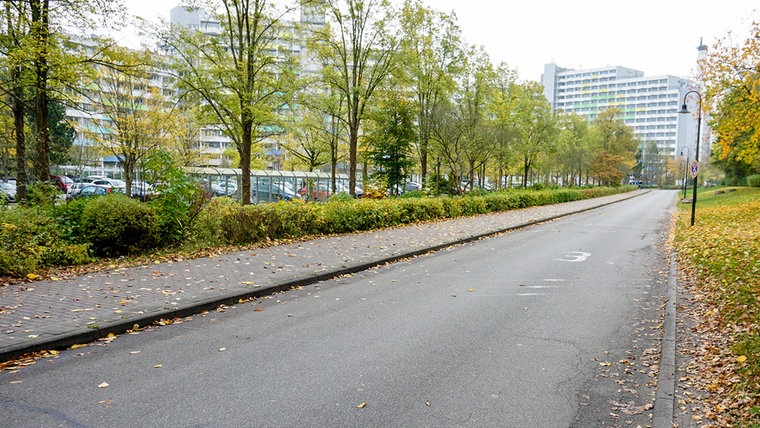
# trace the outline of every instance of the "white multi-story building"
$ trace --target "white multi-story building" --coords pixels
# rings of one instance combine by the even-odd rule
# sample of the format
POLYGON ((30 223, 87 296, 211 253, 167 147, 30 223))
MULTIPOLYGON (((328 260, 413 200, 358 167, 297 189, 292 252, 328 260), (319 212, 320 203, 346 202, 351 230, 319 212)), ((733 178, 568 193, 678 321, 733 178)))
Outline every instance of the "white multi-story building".
MULTIPOLYGON (((544 93, 554 112, 574 113, 593 121, 599 113, 610 108, 617 108, 621 113, 620 118, 633 129, 634 134, 642 143, 655 142, 662 153, 671 157, 679 156, 684 147, 689 147, 693 157, 696 140, 696 114, 688 115, 678 114, 685 93, 694 87, 694 82, 684 78, 668 75, 648 77, 641 71, 618 66, 578 70, 562 68, 553 63, 545 65, 542 81, 544 88, 544 93)), ((692 106, 691 111, 697 112, 692 106)))

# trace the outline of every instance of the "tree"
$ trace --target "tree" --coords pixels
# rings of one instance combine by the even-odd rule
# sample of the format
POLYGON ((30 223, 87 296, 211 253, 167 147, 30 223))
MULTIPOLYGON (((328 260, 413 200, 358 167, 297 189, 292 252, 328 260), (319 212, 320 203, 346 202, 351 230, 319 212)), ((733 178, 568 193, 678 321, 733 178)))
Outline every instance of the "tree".
POLYGON ((495 145, 494 152, 496 184, 497 188, 501 188, 505 185, 504 178, 509 172, 515 160, 515 154, 513 148, 516 138, 515 129, 511 126, 512 110, 511 95, 512 85, 516 84, 517 74, 514 70, 509 69, 505 64, 501 64, 496 71, 494 88, 489 109, 492 119, 490 123, 490 137, 495 145))
POLYGON ((706 87, 704 94, 706 107, 710 113, 710 125, 717 138, 713 153, 713 160, 728 174, 736 179, 760 172, 760 23, 756 22, 752 26, 749 37, 742 45, 734 46, 729 37, 719 40, 712 49, 705 60, 699 64, 706 87))
POLYGON ((663 155, 654 141, 651 141, 641 144, 636 154, 637 162, 634 172, 644 184, 662 186, 667 173, 667 156, 663 155))
POLYGON ((543 90, 537 82, 527 82, 511 85, 510 108, 511 112, 510 125, 515 135, 515 150, 521 162, 522 186, 527 187, 530 173, 540 158, 552 150, 553 139, 557 130, 555 117, 551 113, 549 103, 543 95, 543 90))
POLYGON ((563 115, 559 117, 559 126, 560 130, 557 143, 557 150, 555 156, 557 168, 563 177, 563 181, 566 186, 581 185, 584 174, 588 177, 592 153, 590 143, 590 131, 588 122, 583 118, 575 114, 563 115))
POLYGON ((325 138, 330 136, 328 119, 322 112, 300 104, 298 111, 294 111, 290 119, 290 125, 287 132, 281 139, 281 146, 310 172, 330 162, 331 149, 330 144, 325 138))
POLYGON ((635 152, 638 144, 633 134, 633 130, 618 118, 621 112, 615 108, 611 108, 600 113, 593 121, 591 126, 593 146, 596 154, 592 160, 592 173, 601 184, 608 185, 620 185, 630 172, 635 164, 635 152))
POLYGON ((417 147, 420 163, 420 170, 423 186, 425 182, 428 169, 428 153, 434 119, 438 106, 451 92, 455 86, 453 78, 459 73, 464 59, 460 41, 461 31, 455 23, 455 16, 439 12, 423 6, 421 0, 406 0, 401 11, 401 52, 404 76, 416 98, 418 137, 417 147))
POLYGON ((3 95, 3 101, 9 106, 13 119, 12 133, 15 143, 17 191, 17 199, 23 202, 26 198, 26 188, 27 176, 25 126, 25 111, 27 98, 25 88, 29 84, 24 80, 29 77, 25 70, 25 55, 24 47, 29 36, 29 23, 27 17, 26 2, 5 2, 3 12, 4 18, 0 24, 4 24, 2 39, 2 53, 0 57, 3 61, 2 67, 7 73, 7 78, 0 80, 0 89, 3 95))
POLYGON ((395 195, 398 188, 405 183, 408 170, 414 163, 411 157, 412 144, 417 137, 414 127, 414 113, 411 104, 397 93, 389 96, 382 104, 372 118, 374 123, 368 138, 372 143, 373 148, 370 153, 374 165, 380 168, 374 175, 386 180, 391 195, 395 195))
POLYGON ((88 86, 95 89, 87 94, 94 106, 93 122, 99 127, 97 131, 89 135, 118 158, 123 168, 127 196, 131 196, 132 183, 136 176, 138 165, 147 155, 161 146, 166 134, 171 112, 167 110, 166 101, 163 95, 164 88, 153 83, 155 64, 151 61, 152 53, 145 51, 133 51, 115 46, 109 46, 103 50, 105 60, 116 67, 99 66, 88 86))
POLYGON ((118 0, 21 0, 4 2, 2 26, 2 58, 9 72, 7 84, 0 85, 3 94, 11 99, 16 139, 18 198, 22 201, 25 197, 27 145, 24 129, 27 108, 32 111, 34 127, 32 133, 35 150, 32 154, 34 175, 38 180, 45 181, 49 180, 50 116, 50 100, 57 98, 52 93, 59 92, 61 101, 65 99, 62 89, 66 87, 74 88, 78 85, 75 70, 89 61, 63 49, 63 29, 77 28, 84 33, 88 33, 98 25, 108 22, 108 18, 119 12, 121 5, 118 0))
POLYGON ((213 16, 221 22, 221 34, 204 34, 197 30, 175 27, 163 35, 164 42, 176 59, 176 76, 181 90, 194 94, 203 100, 203 114, 207 122, 219 125, 234 142, 240 159, 243 204, 249 204, 251 200, 250 176, 253 144, 282 132, 278 111, 287 105, 292 91, 295 66, 286 50, 291 42, 283 30, 283 19, 290 13, 294 6, 279 11, 269 0, 221 0, 221 11, 214 11, 213 16))
POLYGON ((348 130, 349 156, 349 187, 351 194, 355 195, 358 144, 362 122, 365 117, 365 110, 378 86, 390 75, 397 66, 398 39, 392 36, 388 27, 393 21, 393 13, 388 0, 326 0, 327 12, 332 24, 315 31, 312 51, 321 64, 324 82, 328 88, 338 94, 346 103, 345 114, 342 118, 348 130))
MULTIPOLYGON (((49 110, 47 115, 48 121, 48 133, 49 137, 48 154, 49 162, 54 165, 60 165, 69 163, 69 151, 73 144, 76 132, 74 128, 66 121, 65 114, 65 107, 59 100, 49 100, 48 106, 49 110)), ((35 117, 28 110, 26 116, 29 120, 31 129, 38 129, 35 123, 35 117)), ((39 153, 39 149, 36 146, 37 140, 32 138, 29 148, 31 153, 39 153)))

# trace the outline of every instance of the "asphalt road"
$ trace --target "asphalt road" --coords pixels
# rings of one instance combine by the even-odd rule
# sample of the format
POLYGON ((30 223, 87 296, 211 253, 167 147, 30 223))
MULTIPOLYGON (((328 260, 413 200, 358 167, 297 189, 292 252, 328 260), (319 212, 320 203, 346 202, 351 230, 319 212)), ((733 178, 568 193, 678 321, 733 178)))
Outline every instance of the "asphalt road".
POLYGON ((673 192, 652 192, 624 202, 432 254, 198 316, 172 325, 124 335, 108 343, 68 350, 0 380, 0 425, 18 427, 59 426, 87 427, 134 426, 188 427, 249 426, 276 427, 500 427, 647 426, 654 400, 660 318, 666 287, 665 239, 674 200, 673 192))

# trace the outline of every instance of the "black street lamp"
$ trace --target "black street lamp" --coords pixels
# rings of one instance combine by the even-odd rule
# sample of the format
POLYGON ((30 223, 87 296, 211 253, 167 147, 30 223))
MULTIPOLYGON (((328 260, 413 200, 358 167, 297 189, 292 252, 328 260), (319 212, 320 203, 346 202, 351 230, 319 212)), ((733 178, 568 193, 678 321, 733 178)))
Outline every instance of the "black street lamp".
POLYGON ((686 151, 686 159, 684 172, 683 185, 683 199, 687 198, 686 197, 686 191, 688 178, 689 166, 689 147, 687 146, 683 146, 680 155, 682 156, 684 155, 684 151, 686 151))
POLYGON ((689 90, 684 96, 682 108, 677 112, 680 114, 686 114, 690 113, 687 107, 686 100, 691 93, 697 94, 699 101, 697 123, 697 134, 695 160, 694 162, 696 167, 694 171, 692 171, 693 179, 693 192, 691 216, 691 220, 690 225, 693 226, 695 222, 695 208, 697 200, 697 179, 699 155, 700 133, 702 106, 702 96, 697 90, 689 90))

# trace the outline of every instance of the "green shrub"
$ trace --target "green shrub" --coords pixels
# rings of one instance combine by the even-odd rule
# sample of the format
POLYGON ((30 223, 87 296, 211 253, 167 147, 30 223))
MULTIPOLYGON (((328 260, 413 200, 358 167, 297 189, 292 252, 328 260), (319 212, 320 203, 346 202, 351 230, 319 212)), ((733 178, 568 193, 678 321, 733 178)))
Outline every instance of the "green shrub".
POLYGON ((50 183, 37 182, 32 184, 27 185, 27 200, 29 205, 38 207, 44 209, 52 209, 60 192, 54 185, 50 183))
POLYGON ((156 248, 160 240, 160 234, 159 223, 156 211, 152 206, 145 204, 121 194, 113 194, 91 200, 84 208, 81 218, 82 239, 90 244, 95 254, 102 256, 115 256, 133 253, 137 253, 156 248))
POLYGON ((52 211, 57 223, 61 229, 61 234, 63 238, 72 243, 76 243, 81 235, 81 226, 80 228, 82 214, 86 205, 92 199, 88 198, 81 198, 68 201, 64 204, 56 206, 52 211))
POLYGON ((66 241, 61 227, 55 220, 50 211, 36 207, 29 207, 17 206, 12 209, 0 209, 0 275, 22 276, 44 267, 77 265, 91 261, 87 245, 75 244, 66 241))
POLYGON ((192 247, 211 247, 221 245, 227 245, 231 243, 225 236, 225 228, 224 223, 232 218, 231 212, 240 208, 239 203, 228 197, 215 197, 202 207, 191 226, 191 230, 187 234, 188 241, 187 244, 192 247))
POLYGON ((754 187, 760 187, 760 174, 754 174, 756 175, 751 175, 747 177, 746 176, 746 180, 747 186, 754 187))
POLYGON ((413 190, 415 191, 410 191, 403 193, 397 197, 401 198, 422 198, 427 197, 427 195, 425 191, 421 190, 413 190))
POLYGON ((349 193, 345 192, 339 192, 327 198, 327 202, 348 202, 353 200, 354 199, 349 193))

